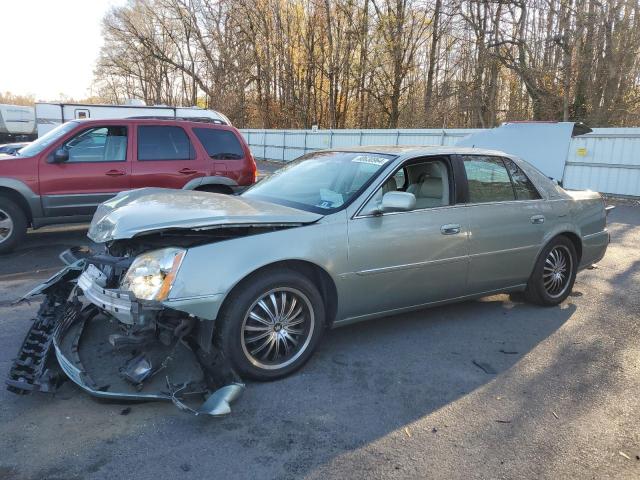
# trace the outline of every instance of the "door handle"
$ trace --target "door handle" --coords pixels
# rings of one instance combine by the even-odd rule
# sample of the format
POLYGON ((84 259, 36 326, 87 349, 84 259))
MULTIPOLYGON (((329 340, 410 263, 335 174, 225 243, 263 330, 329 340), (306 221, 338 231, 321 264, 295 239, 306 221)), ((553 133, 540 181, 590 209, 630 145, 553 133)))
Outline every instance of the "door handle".
POLYGON ((447 225, 442 225, 440 230, 443 235, 452 235, 460 233, 461 227, 459 224, 445 224, 447 225))
POLYGON ((193 174, 197 173, 197 171, 189 168, 184 168, 178 171, 178 172, 182 174, 193 174))
POLYGON ((532 224, 543 224, 545 220, 545 219, 544 215, 534 215, 530 217, 530 220, 532 224))
POLYGON ((118 170, 110 170, 106 172, 105 175, 114 177, 117 176, 122 176, 126 174, 124 171, 118 170))

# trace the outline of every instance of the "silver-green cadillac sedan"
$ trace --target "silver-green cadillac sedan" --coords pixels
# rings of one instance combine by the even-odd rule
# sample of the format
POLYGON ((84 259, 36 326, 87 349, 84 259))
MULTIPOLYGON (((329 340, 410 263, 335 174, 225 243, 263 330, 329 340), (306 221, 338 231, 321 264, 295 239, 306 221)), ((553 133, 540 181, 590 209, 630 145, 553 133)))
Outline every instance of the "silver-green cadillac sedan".
POLYGON ((238 196, 147 188, 123 193, 102 205, 93 218, 88 237, 105 248, 99 252, 65 252, 68 267, 31 293, 46 293, 45 302, 9 376, 8 386, 16 392, 52 389, 60 379, 44 364, 56 362, 66 376, 92 394, 105 397, 170 399, 182 408, 202 413, 223 414, 241 387, 240 378, 271 380, 290 374, 302 366, 317 347, 326 328, 496 293, 523 291, 529 301, 545 306, 559 305, 570 294, 577 272, 602 258, 609 242, 604 200, 597 192, 567 192, 526 162, 498 151, 440 147, 365 147, 307 154, 238 196), (208 399, 197 411, 186 405, 186 398, 201 393, 208 399), (44 345, 36 359, 33 353, 33 341, 44 345))

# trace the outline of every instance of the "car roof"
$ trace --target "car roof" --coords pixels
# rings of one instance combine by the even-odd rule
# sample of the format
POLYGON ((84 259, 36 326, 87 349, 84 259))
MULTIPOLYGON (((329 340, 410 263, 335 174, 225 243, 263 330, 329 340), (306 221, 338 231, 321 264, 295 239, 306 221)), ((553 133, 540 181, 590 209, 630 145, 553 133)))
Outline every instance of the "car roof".
POLYGON ((365 146, 338 148, 331 149, 327 151, 355 152, 370 153, 387 154, 401 156, 409 156, 413 157, 433 155, 448 155, 459 154, 488 155, 509 156, 505 152, 494 150, 468 147, 425 145, 417 145, 413 146, 409 145, 396 146, 384 145, 372 145, 370 146, 365 146))

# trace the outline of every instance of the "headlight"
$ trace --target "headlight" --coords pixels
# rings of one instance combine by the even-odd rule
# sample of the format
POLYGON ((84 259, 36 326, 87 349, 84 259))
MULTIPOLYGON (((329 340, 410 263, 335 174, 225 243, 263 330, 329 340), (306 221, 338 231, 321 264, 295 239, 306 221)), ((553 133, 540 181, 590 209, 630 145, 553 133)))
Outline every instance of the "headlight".
POLYGON ((90 226, 88 233, 88 237, 96 243, 102 243, 106 242, 113 233, 114 228, 115 224, 105 216, 96 221, 97 214, 90 226))
POLYGON ((167 298, 176 275, 186 251, 186 250, 178 248, 166 248, 145 253, 137 256, 131 265, 121 283, 121 288, 130 291, 139 299, 161 301, 167 298))

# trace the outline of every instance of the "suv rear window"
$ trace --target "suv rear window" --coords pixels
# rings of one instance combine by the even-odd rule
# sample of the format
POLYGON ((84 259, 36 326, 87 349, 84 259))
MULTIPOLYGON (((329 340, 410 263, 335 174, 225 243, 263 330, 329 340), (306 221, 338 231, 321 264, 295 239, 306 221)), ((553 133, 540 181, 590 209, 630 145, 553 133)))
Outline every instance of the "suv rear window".
POLYGON ((240 159, 244 157, 244 152, 242 146, 233 132, 226 130, 221 130, 210 128, 194 128, 193 131, 211 158, 216 159, 240 159))
POLYGON ((140 126, 138 129, 138 160, 188 160, 195 157, 193 148, 189 139, 185 131, 181 127, 171 126, 140 126))

